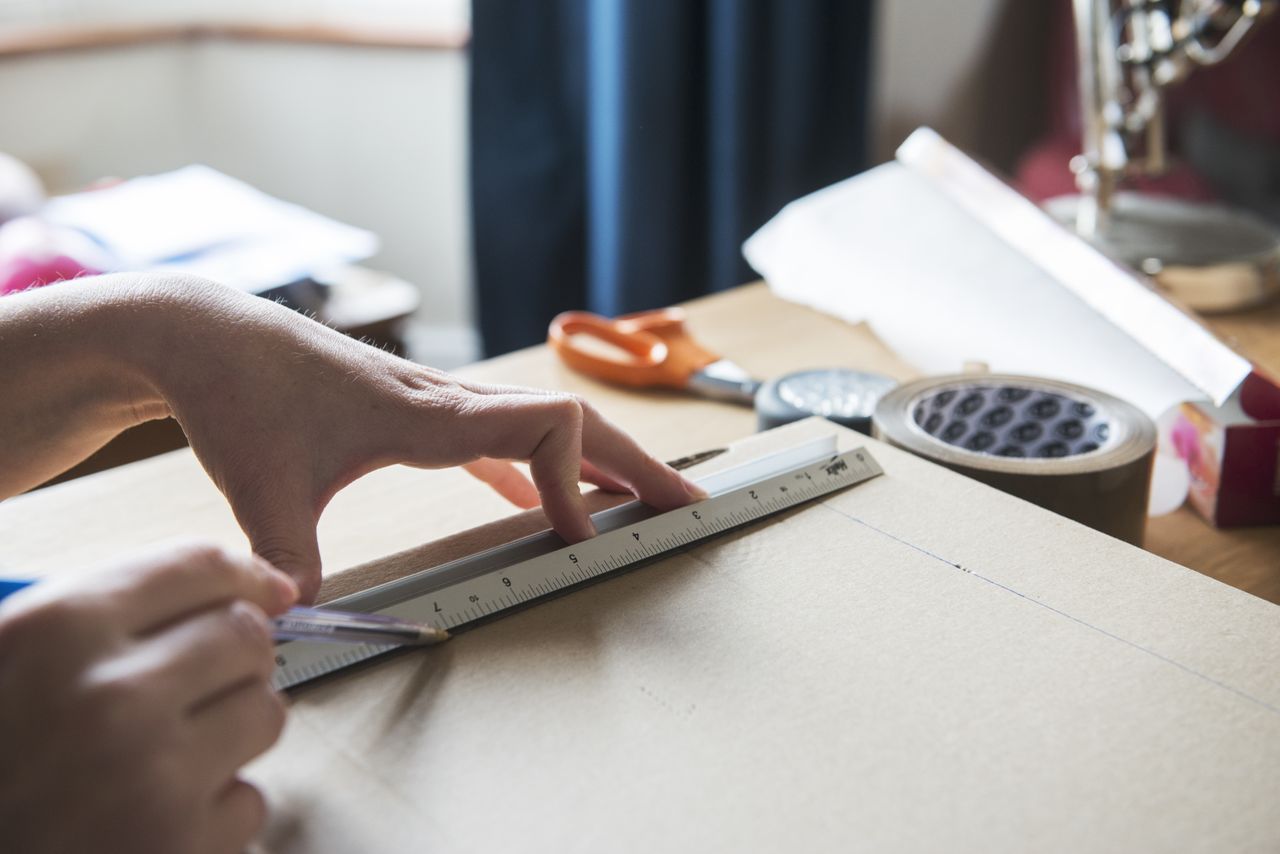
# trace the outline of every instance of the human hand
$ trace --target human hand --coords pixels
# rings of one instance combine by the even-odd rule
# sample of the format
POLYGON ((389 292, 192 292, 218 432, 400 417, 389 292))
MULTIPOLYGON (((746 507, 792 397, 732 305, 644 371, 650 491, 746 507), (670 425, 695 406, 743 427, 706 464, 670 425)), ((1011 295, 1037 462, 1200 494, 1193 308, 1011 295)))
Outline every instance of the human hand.
POLYGON ((0 732, 4 733, 6 758, 0 765, 0 821, 5 849, 32 853, 76 851, 183 852, 240 852, 261 827, 266 813, 263 798, 255 788, 237 777, 237 770, 276 741, 284 721, 284 705, 269 685, 274 649, 266 617, 284 611, 298 595, 293 582, 258 558, 233 556, 215 547, 173 547, 83 576, 47 579, 0 602, 0 732))
POLYGON ((154 283, 152 300, 164 310, 131 314, 136 340, 149 342, 136 359, 164 409, 180 422, 196 455, 227 499, 256 552, 298 581, 304 602, 312 600, 320 585, 320 560, 315 524, 334 493, 371 470, 398 463, 428 468, 462 465, 520 506, 542 506, 554 530, 571 543, 594 535, 578 484, 581 479, 615 491, 630 491, 658 509, 671 509, 702 497, 702 493, 578 397, 530 389, 472 384, 369 347, 275 304, 204 281, 171 280, 154 283), (532 484, 510 465, 509 460, 529 461, 532 484))

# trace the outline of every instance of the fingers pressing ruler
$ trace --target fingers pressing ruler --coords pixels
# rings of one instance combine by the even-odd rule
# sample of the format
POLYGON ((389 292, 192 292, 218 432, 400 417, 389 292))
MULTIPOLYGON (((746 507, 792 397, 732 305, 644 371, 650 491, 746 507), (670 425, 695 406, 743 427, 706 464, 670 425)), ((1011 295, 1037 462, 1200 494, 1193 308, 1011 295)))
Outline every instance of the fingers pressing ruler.
MULTIPOLYGON (((598 536, 570 546, 550 532, 540 533, 327 603, 325 607, 384 615, 455 631, 523 607, 676 550, 682 549, 881 475, 881 468, 865 448, 836 454, 833 438, 792 448, 696 481, 712 496, 692 505, 660 513, 636 501, 594 515, 598 536)), ((274 685, 278 690, 295 686, 391 651, 394 647, 372 644, 341 646, 323 642, 293 641, 278 644, 274 685)))

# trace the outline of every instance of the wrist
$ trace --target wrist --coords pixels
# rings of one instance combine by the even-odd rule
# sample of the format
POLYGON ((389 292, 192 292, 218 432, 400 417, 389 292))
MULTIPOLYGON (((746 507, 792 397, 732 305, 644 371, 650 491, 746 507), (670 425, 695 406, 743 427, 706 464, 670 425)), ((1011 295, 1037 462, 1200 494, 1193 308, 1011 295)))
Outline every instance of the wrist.
POLYGON ((120 274, 104 276, 80 284, 82 289, 68 297, 75 302, 75 332, 70 354, 73 361, 93 367, 81 368, 102 393, 98 405, 122 428, 146 421, 167 417, 170 413, 158 381, 167 342, 157 342, 154 337, 165 327, 161 319, 172 299, 165 278, 144 274, 120 274))
POLYGON ((172 416, 178 396, 222 379, 226 352, 236 349, 236 337, 245 334, 253 309, 270 304, 209 280, 189 276, 165 274, 132 274, 103 277, 96 304, 97 320, 92 326, 97 339, 90 342, 89 348, 110 353, 118 372, 117 379, 126 388, 131 409, 141 421, 172 416))
POLYGON ((148 275, 116 275, 72 280, 0 298, 0 402, 0 433, 7 440, 0 448, 0 498, 32 488, 87 457, 124 430, 139 423, 173 414, 173 392, 218 362, 228 347, 223 334, 238 325, 240 313, 235 301, 251 299, 235 291, 195 279, 148 275))
POLYGON ((236 373, 245 371, 245 360, 254 361, 253 342, 261 337, 262 314, 271 314, 271 309, 293 314, 272 303, 209 280, 183 275, 149 274, 126 276, 110 283, 114 290, 103 309, 112 319, 102 327, 126 331, 127 340, 116 351, 134 381, 141 408, 163 411, 158 417, 173 415, 181 420, 182 401, 217 393, 218 389, 236 381, 236 373))
POLYGON ((122 429, 140 421, 164 416, 162 403, 131 355, 134 337, 128 323, 129 277, 107 276, 66 281, 0 299, 0 360, 7 366, 4 383, 13 400, 22 406, 27 418, 38 422, 46 416, 55 422, 91 424, 122 429))

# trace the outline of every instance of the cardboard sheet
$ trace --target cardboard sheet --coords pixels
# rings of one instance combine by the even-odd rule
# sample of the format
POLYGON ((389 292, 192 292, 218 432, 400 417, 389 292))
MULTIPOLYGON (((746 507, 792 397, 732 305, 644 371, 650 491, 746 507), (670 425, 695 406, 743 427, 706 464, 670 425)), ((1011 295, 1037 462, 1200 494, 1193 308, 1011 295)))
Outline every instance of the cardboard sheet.
MULTIPOLYGON (((249 774, 267 790, 275 813, 262 845, 272 852, 780 850, 1169 851, 1276 850, 1280 845, 1280 678, 1280 608, 827 422, 808 421, 747 440, 709 466, 717 469, 801 436, 838 430, 842 448, 867 445, 887 474, 838 495, 460 635, 443 647, 399 655, 305 690, 296 697, 285 738, 249 774)), ((447 542, 392 559, 402 568, 429 565, 447 542)))

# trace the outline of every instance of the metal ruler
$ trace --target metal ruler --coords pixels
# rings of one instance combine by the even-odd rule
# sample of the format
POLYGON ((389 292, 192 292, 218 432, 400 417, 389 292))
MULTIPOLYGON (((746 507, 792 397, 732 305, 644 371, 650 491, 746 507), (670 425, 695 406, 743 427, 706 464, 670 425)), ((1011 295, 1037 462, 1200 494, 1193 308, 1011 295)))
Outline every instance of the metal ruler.
MULTIPOLYGON (((543 599, 864 481, 883 472, 865 448, 836 455, 833 437, 787 450, 697 481, 712 497, 662 514, 636 501, 594 515, 598 536, 570 546, 550 532, 543 532, 326 603, 326 607, 369 613, 382 613, 454 631, 543 599)), ((397 649, 379 644, 343 645, 311 641, 291 641, 278 644, 273 686, 278 689, 289 688, 397 649)))

